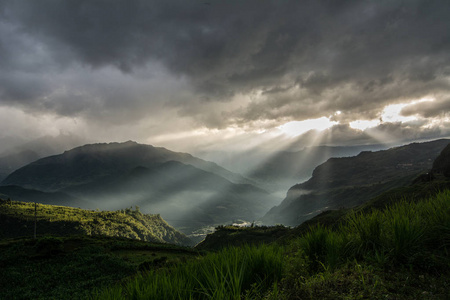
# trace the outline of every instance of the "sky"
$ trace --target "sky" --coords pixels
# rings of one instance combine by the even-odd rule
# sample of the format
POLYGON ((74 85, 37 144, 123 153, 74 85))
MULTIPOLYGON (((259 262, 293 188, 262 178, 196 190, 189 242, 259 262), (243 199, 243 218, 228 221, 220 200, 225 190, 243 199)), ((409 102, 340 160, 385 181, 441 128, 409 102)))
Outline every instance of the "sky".
POLYGON ((56 0, 0 0, 0 139, 13 136, 30 139, 46 135, 73 134, 91 141, 120 141, 133 140, 181 151, 268 148, 318 144, 337 145, 350 145, 402 143, 450 136, 450 1, 394 1, 341 1, 337 0, 273 1, 166 0, 162 1, 56 0))

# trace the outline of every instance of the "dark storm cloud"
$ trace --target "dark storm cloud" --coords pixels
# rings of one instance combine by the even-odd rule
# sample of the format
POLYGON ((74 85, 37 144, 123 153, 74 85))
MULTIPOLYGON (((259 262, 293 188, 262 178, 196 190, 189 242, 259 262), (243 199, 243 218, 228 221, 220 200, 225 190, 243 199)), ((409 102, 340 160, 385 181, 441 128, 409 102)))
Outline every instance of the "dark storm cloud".
MULTIPOLYGON (((450 59, 450 1, 208 1, 138 1, 76 0, 62 1, 50 0, 32 1, 0 1, 0 55, 5 58, 0 61, 0 102, 53 111, 61 115, 82 114, 93 117, 116 119, 122 111, 121 119, 137 120, 169 108, 178 110, 181 117, 191 117, 206 126, 219 128, 259 120, 300 120, 332 115, 339 110, 341 122, 377 118, 387 104, 415 99, 430 95, 444 95, 449 93, 450 59), (214 108, 213 104, 232 102, 236 95, 258 95, 238 106, 214 108), (114 73, 113 79, 106 83, 107 72, 114 73), (156 65, 168 72, 152 72, 156 65), (165 81, 173 84, 164 86, 165 81)), ((424 116, 435 115, 439 109, 449 107, 437 101, 424 116)))

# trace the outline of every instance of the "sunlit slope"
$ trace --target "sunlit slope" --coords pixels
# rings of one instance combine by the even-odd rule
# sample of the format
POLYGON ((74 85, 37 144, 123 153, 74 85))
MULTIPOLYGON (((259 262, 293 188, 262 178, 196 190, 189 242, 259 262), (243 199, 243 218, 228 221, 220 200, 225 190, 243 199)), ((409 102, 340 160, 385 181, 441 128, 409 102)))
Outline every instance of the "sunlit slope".
MULTIPOLYGON (((36 208, 37 224, 37 235, 56 235, 63 236, 75 234, 88 235, 100 235, 116 237, 124 237, 146 241, 179 244, 190 244, 189 239, 183 234, 177 231, 163 220, 160 215, 143 214, 138 210, 130 208, 118 211, 92 211, 68 207, 38 204, 36 208)), ((30 236, 34 235, 35 208, 34 204, 16 201, 0 200, 0 238, 11 238, 25 236, 30 236)))
POLYGON ((332 158, 314 170, 312 178, 304 183, 293 186, 288 192, 287 196, 279 206, 273 208, 264 216, 263 221, 269 224, 279 223, 289 225, 298 225, 325 210, 352 207, 359 205, 380 194, 393 188, 408 185, 420 174, 431 169, 434 161, 443 149, 449 144, 450 140, 438 140, 424 143, 416 143, 377 152, 363 152, 357 156, 345 158, 332 158))
MULTIPOLYGON (((163 148, 157 148, 132 142, 88 145, 70 150, 62 154, 41 159, 16 171, 2 182, 4 186, 12 184, 48 192, 61 192, 76 198, 75 203, 63 203, 67 205, 91 209, 114 210, 138 204, 143 212, 158 213, 172 225, 182 228, 186 234, 205 226, 230 222, 235 219, 256 220, 266 213, 274 203, 274 198, 265 191, 247 183, 245 179, 212 163, 203 161, 185 153, 176 153, 163 148)), ((20 197, 10 197, 14 200, 22 200, 20 197)))

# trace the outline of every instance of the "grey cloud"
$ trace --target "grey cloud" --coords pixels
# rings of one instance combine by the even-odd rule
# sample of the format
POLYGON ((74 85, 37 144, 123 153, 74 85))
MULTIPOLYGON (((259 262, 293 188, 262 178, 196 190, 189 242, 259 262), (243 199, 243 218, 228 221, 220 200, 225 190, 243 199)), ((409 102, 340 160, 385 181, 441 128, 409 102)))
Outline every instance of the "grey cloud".
POLYGON ((444 99, 440 99, 433 101, 420 102, 415 104, 410 105, 402 109, 401 114, 405 116, 418 115, 426 118, 442 116, 446 115, 449 116, 450 114, 450 98, 446 98, 444 99))
POLYGON ((277 120, 298 120, 332 115, 338 110, 343 111, 341 121, 377 118, 385 105, 434 93, 448 93, 450 89, 448 82, 450 57, 450 1, 210 1, 210 6, 201 1, 95 1, 79 0, 57 1, 0 1, 0 32, 9 32, 9 37, 1 36, 0 52, 8 59, 0 63, 8 67, 0 71, 0 102, 49 110, 64 115, 79 114, 94 118, 137 120, 157 114, 165 108, 178 110, 180 116, 194 118, 205 126, 221 128, 228 125, 241 125, 258 119, 277 120), (236 94, 246 94, 261 90, 263 96, 237 109, 214 108, 211 104, 229 102, 236 94), (169 73, 156 80, 152 76, 141 78, 158 61, 169 73), (122 72, 108 84, 103 77, 107 69, 122 72), (66 86, 65 96, 54 97, 56 90, 66 86), (36 58, 29 63, 23 58, 27 56, 36 58), (172 86, 162 84, 165 80, 172 82, 172 86))
POLYGON ((352 129, 348 124, 342 124, 336 125, 322 132, 310 131, 298 137, 296 141, 298 145, 322 144, 333 145, 357 145, 384 144, 387 146, 391 146, 418 140, 427 140, 441 137, 450 136, 450 123, 443 126, 438 125, 424 128, 422 128, 423 122, 416 122, 404 123, 399 122, 395 123, 383 123, 373 128, 369 128, 365 130, 352 129))

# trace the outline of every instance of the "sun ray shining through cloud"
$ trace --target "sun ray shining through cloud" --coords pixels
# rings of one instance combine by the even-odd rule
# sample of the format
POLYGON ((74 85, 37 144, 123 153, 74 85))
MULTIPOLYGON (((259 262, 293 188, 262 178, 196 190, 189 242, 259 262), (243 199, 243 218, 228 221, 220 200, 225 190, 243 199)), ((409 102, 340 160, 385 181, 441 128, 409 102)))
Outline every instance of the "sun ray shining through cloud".
POLYGON ((4 120, 0 138, 17 135, 27 140, 40 136, 68 132, 97 141, 117 141, 134 140, 185 152, 226 151, 252 151, 261 147, 277 149, 298 149, 311 144, 327 144, 378 143, 385 139, 401 142, 421 138, 443 137, 449 132, 450 86, 448 67, 450 60, 450 43, 442 43, 448 36, 450 4, 445 1, 432 5, 426 1, 361 3, 357 1, 341 5, 325 1, 318 5, 305 5, 302 1, 279 4, 275 1, 246 1, 239 4, 223 0, 201 8, 189 1, 157 2, 150 5, 145 1, 102 3, 87 2, 76 8, 66 1, 26 1, 0 1, 0 58, 0 113, 4 120), (8 110, 14 113, 10 116, 4 114, 8 110), (422 4, 427 10, 418 9, 422 4))
POLYGON ((356 129, 363 131, 363 130, 377 126, 381 122, 378 120, 357 120, 349 123, 350 127, 356 129))
POLYGON ((401 113, 402 109, 407 106, 411 104, 409 103, 405 103, 407 104, 394 104, 386 106, 383 110, 381 114, 381 120, 384 122, 407 122, 412 121, 417 119, 416 117, 412 116, 402 116, 401 113))
POLYGON ((320 117, 322 118, 303 120, 305 121, 292 121, 284 124, 278 127, 281 131, 283 133, 289 136, 293 137, 298 136, 308 131, 313 130, 321 131, 331 127, 339 122, 333 121, 326 117, 320 117))

